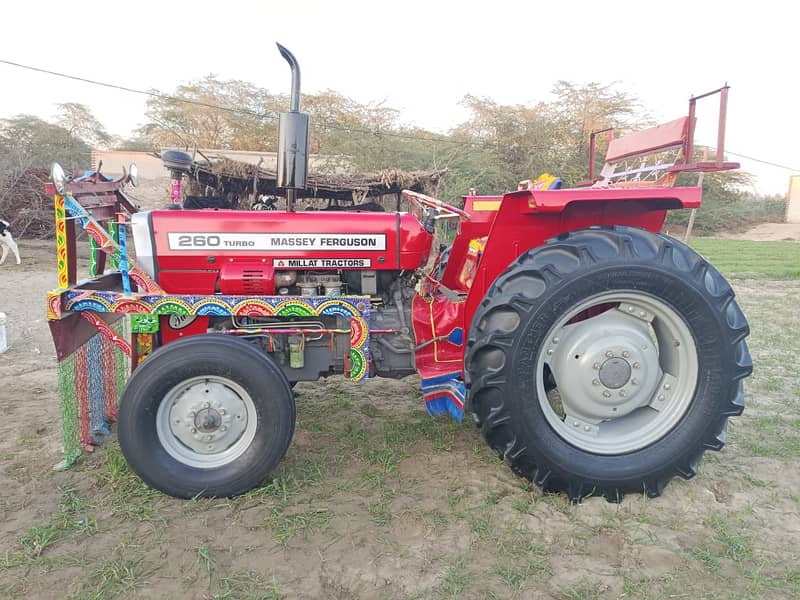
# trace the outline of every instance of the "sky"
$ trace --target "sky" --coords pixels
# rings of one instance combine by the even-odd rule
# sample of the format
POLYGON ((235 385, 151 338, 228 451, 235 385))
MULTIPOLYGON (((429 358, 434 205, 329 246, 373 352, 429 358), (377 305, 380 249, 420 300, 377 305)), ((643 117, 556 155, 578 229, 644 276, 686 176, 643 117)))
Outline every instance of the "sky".
MULTIPOLYGON (((274 45, 276 41, 288 47, 301 63, 303 91, 336 90, 361 102, 381 102, 399 110, 402 122, 443 133, 468 116, 459 101, 467 94, 490 98, 501 104, 530 104, 549 99, 555 81, 616 83, 617 89, 632 93, 655 119, 663 122, 686 114, 688 97, 730 84, 726 150, 788 167, 780 168, 731 155, 755 176, 756 192, 786 194, 790 174, 800 174, 800 2, 768 0, 752 3, 706 0, 660 2, 563 0, 547 2, 474 1, 446 2, 407 0, 400 2, 329 0, 155 2, 150 0, 122 3, 86 1, 54 2, 30 0, 4 3, 0 59, 135 88, 172 92, 177 85, 212 74, 224 79, 243 79, 274 92, 289 92, 290 72, 274 45)), ((85 103, 112 134, 127 135, 144 121, 145 97, 58 78, 0 64, 0 118, 24 113, 51 119, 59 102, 85 103)), ((716 100, 699 104, 697 143, 716 145, 716 100)))

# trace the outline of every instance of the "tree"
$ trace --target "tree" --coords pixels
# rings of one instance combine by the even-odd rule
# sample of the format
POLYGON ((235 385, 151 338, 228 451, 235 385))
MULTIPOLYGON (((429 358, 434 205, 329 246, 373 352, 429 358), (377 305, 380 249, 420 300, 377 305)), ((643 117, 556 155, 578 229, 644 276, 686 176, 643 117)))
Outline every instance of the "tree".
POLYGON ((248 82, 237 80, 219 80, 212 74, 201 80, 179 86, 170 97, 155 97, 148 100, 146 114, 149 121, 138 131, 139 135, 147 137, 156 146, 176 146, 190 148, 210 148, 264 151, 274 150, 277 142, 277 114, 281 99, 248 82))
POLYGON ((112 141, 112 136, 106 131, 104 126, 96 119, 87 106, 79 103, 63 103, 57 105, 59 110, 56 120, 57 124, 67 130, 71 136, 81 139, 92 148, 103 149, 108 148, 112 141))
POLYGON ((91 154, 89 146, 82 140, 63 127, 53 124, 31 115, 16 115, 18 116, 0 120, 0 154, 3 158, 3 163, 0 167, 0 171, 23 170, 33 167, 49 167, 51 162, 56 161, 68 168, 89 168, 91 154))

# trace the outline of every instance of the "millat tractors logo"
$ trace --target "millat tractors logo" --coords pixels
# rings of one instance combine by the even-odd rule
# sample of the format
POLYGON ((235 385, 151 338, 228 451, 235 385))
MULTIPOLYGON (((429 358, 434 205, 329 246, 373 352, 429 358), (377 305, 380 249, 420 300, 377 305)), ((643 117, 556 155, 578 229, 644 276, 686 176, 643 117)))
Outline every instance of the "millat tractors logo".
POLYGON ((186 251, 231 250, 262 251, 296 250, 307 251, 386 251, 386 234, 304 233, 276 234, 254 233, 217 233, 193 232, 185 233, 169 232, 168 237, 169 250, 186 251))
POLYGON ((371 268, 371 260, 359 258, 315 258, 311 259, 299 258, 282 258, 280 259, 273 259, 273 268, 280 269, 309 268, 315 269, 334 268, 371 268))

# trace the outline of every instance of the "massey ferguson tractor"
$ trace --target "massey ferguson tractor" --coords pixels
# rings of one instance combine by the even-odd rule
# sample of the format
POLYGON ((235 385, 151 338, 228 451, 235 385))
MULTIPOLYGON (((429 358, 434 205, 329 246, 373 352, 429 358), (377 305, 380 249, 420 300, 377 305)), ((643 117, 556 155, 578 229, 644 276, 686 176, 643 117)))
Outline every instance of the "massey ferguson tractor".
POLYGON ((679 173, 729 170, 739 165, 723 162, 727 86, 719 90, 720 124, 716 161, 694 161, 695 97, 690 100, 689 116, 616 139, 610 132, 604 168, 595 176, 593 135, 588 182, 568 190, 554 176, 521 183, 516 191, 494 196, 467 195, 460 208, 416 192, 405 192, 409 210, 390 212, 294 212, 297 193, 306 187, 308 119, 300 110, 300 71, 293 54, 278 46, 292 69, 291 111, 280 116, 278 184, 286 192, 286 211, 184 210, 179 207, 135 213, 131 219, 137 269, 156 285, 156 293, 110 291, 103 298, 162 306, 154 352, 134 370, 120 403, 117 427, 122 453, 147 484, 177 498, 235 496, 261 484, 277 466, 290 445, 295 425, 294 383, 340 373, 355 379, 419 375, 425 404, 431 415, 447 413, 460 421, 466 410, 491 447, 514 471, 547 491, 561 491, 574 501, 597 494, 617 503, 627 491, 657 497, 673 476, 694 477, 704 451, 723 448, 728 418, 743 411, 743 381, 753 370, 747 346, 748 324, 724 276, 686 244, 660 233, 668 210, 700 207, 701 188, 674 186, 679 173), (446 218, 458 224, 453 242, 433 247, 437 224, 446 218))

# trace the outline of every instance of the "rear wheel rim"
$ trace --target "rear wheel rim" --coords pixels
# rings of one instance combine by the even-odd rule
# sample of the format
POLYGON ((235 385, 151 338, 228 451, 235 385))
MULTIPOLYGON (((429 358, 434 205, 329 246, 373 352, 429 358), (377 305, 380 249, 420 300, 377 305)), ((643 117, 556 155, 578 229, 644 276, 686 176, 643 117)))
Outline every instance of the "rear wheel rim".
POLYGON ((238 459, 251 446, 258 426, 255 405, 249 393, 239 384, 225 377, 210 375, 190 378, 173 387, 164 397, 156 412, 156 428, 159 441, 164 449, 172 458, 185 465, 196 468, 207 469, 222 467, 238 459))
POLYGON ((539 351, 536 365, 535 381, 539 405, 551 428, 563 439, 574 446, 591 453, 609 455, 633 452, 652 445, 672 430, 688 411, 697 388, 698 362, 695 342, 687 323, 672 306, 654 296, 631 290, 598 294, 573 307, 551 328, 539 351))

